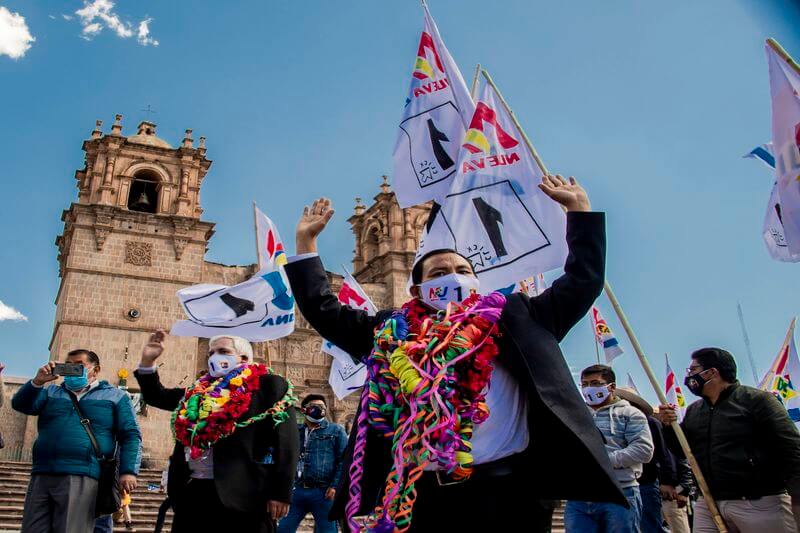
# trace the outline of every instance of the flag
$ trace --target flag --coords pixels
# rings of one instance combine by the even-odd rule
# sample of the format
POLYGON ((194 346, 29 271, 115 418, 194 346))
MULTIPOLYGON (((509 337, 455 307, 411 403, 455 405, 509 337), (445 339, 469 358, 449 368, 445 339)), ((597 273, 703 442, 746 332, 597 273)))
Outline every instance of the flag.
POLYGON ((285 262, 285 250, 276 230, 271 220, 253 204, 254 210, 257 242, 258 246, 258 264, 259 270, 269 266, 274 257, 281 257, 281 267, 285 262))
POLYGON ((666 362, 666 372, 665 393, 668 403, 675 408, 678 415, 679 420, 683 419, 686 404, 684 395, 675 375, 669 364, 668 355, 665 354, 666 362))
POLYGON ((790 417, 800 428, 800 391, 798 387, 800 383, 800 364, 794 339, 795 319, 791 323, 784 342, 773 364, 762 380, 759 388, 773 393, 786 407, 790 417))
POLYGON ((458 156, 457 175, 440 209, 429 223, 417 253, 416 261, 429 250, 452 248, 469 259, 481 283, 481 292, 489 292, 506 287, 530 276, 531 272, 544 272, 563 266, 567 252, 565 236, 567 220, 561 207, 538 188, 542 174, 531 153, 520 141, 523 137, 490 84, 485 84, 458 156))
POLYGON ((291 289, 283 269, 287 259, 282 242, 274 223, 262 213, 264 221, 266 246, 264 250, 264 264, 255 276, 234 286, 210 284, 199 284, 179 290, 177 295, 187 317, 173 324, 170 334, 178 336, 211 337, 215 335, 228 334, 241 337, 256 342, 276 339, 292 334, 295 325, 294 300, 291 289))
POLYGON ((523 293, 530 297, 534 297, 540 295, 546 288, 546 284, 543 275, 539 273, 539 275, 529 277, 517 283, 508 286, 497 290, 507 296, 514 293, 523 293))
MULTIPOLYGON (((792 254, 789 250, 785 237, 783 229, 781 208, 778 195, 778 185, 777 180, 773 185, 765 215, 762 230, 762 235, 771 257, 776 260, 784 262, 800 262, 800 254, 792 254)), ((772 154, 772 143, 768 143, 755 148, 743 157, 755 159, 760 161, 770 168, 774 170, 775 166, 775 160, 772 154)))
MULTIPOLYGON (((330 355, 334 358, 329 376, 329 384, 339 400, 341 400, 355 390, 361 387, 364 383, 367 374, 366 365, 354 361, 351 355, 329 341, 323 339, 322 351, 330 355)), ((351 274, 345 270, 343 281, 337 297, 341 303, 350 307, 366 311, 371 317, 377 313, 377 308, 363 289, 351 274)))
POLYGON ((641 396, 641 394, 638 389, 630 373, 627 373, 627 387, 633 390, 637 395, 641 396))
POLYGON ((779 55, 768 42, 766 49, 769 64, 770 88, 772 103, 772 141, 775 161, 778 199, 781 210, 779 217, 783 225, 785 241, 791 255, 800 254, 800 76, 796 64, 792 65, 779 55))
POLYGON ((599 342, 603 348, 607 365, 611 365, 614 359, 623 353, 622 349, 619 345, 618 341, 608 326, 600 311, 596 306, 592 306, 591 311, 592 322, 597 342, 599 342))
POLYGON ((752 158, 760 161, 770 168, 774 170, 775 166, 775 160, 772 154, 772 142, 758 146, 743 156, 743 158, 752 158))
POLYGON ((398 202, 404 208, 423 203, 430 200, 441 200, 447 193, 456 171, 456 162, 460 145, 474 110, 474 104, 460 72, 442 40, 437 27, 426 6, 424 6, 424 29, 421 35, 404 109, 394 149, 394 188, 398 202))

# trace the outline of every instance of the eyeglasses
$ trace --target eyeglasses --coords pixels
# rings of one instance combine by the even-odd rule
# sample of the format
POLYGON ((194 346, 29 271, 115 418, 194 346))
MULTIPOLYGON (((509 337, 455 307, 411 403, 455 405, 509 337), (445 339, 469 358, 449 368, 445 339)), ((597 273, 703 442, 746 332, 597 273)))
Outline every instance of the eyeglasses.
POLYGON ((704 371, 703 367, 699 365, 693 365, 686 368, 686 374, 689 375, 704 371))

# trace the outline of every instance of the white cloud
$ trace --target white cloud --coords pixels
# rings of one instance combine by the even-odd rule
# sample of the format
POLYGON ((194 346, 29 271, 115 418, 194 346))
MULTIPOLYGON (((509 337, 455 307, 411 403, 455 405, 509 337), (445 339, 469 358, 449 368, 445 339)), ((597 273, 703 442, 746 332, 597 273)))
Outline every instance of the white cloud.
POLYGON ((12 307, 7 305, 0 301, 0 321, 28 321, 27 317, 17 310, 12 307))
POLYGON ((150 45, 154 46, 158 46, 159 44, 158 40, 155 39, 150 36, 149 24, 152 20, 151 18, 147 18, 139 23, 137 36, 137 40, 141 45, 145 46, 150 45))
POLYGON ((23 16, 18 13, 13 13, 3 6, 0 6, 0 56, 7 55, 14 60, 22 58, 30 48, 35 39, 31 34, 23 16))
MULTIPOLYGON (((114 12, 115 3, 111 0, 84 0, 84 6, 75 12, 82 27, 81 37, 87 40, 91 40, 105 28, 111 29, 119 38, 131 38, 135 34, 139 43, 144 46, 158 46, 158 41, 150 35, 149 25, 152 19, 147 18, 139 22, 136 33, 131 23, 123 21, 118 14, 114 12)), ((65 14, 65 19, 70 20, 65 14)))
POLYGON ((47 16, 52 20, 54 20, 57 18, 53 15, 51 14, 47 16))
POLYGON ((71 21, 73 18, 73 16, 65 14, 61 14, 62 18, 67 21, 71 21))

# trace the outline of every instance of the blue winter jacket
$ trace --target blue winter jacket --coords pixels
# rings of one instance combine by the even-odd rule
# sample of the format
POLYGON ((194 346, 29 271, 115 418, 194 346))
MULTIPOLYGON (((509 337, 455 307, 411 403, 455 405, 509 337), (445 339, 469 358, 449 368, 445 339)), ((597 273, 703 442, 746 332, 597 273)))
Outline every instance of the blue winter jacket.
MULTIPOLYGON (((28 415, 38 416, 38 436, 33 447, 33 463, 32 474, 68 474, 99 478, 99 465, 89 439, 76 412, 65 386, 50 385, 38 388, 29 381, 17 391, 12 400, 13 409, 28 415)), ((119 444, 120 474, 138 474, 141 458, 141 435, 129 397, 123 390, 102 381, 79 400, 80 409, 89 420, 102 452, 108 458, 115 452, 115 442, 119 444)))

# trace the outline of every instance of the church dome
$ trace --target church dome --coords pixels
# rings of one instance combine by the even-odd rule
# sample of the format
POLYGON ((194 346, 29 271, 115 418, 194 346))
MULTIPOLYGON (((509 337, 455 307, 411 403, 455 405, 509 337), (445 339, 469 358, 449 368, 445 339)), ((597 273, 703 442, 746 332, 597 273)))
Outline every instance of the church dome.
POLYGON ((137 134, 132 136, 127 137, 128 142, 160 148, 172 149, 172 146, 164 140, 156 136, 156 124, 148 121, 144 121, 139 124, 137 134))

